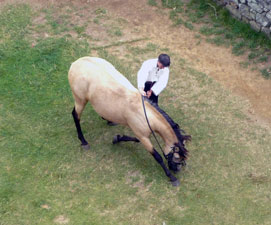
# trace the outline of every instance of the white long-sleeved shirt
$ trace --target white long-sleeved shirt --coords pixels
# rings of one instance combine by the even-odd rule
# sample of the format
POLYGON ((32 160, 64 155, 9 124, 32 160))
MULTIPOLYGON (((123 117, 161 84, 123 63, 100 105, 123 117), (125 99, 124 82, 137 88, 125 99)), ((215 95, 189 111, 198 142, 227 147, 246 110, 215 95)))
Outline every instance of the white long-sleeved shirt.
POLYGON ((158 60, 157 58, 155 59, 150 59, 144 62, 138 72, 137 77, 138 89, 143 88, 144 90, 145 82, 148 82, 146 81, 156 82, 152 87, 151 89, 156 96, 158 96, 163 90, 167 85, 169 77, 169 68, 167 67, 162 68, 164 69, 159 69, 157 65, 158 60))

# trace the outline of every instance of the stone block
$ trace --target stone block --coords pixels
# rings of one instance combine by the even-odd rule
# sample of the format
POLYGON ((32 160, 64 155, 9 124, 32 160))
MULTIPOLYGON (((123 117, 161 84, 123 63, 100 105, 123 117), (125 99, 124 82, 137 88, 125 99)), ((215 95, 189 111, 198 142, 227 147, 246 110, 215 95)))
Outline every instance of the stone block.
POLYGON ((255 0, 247 0, 248 4, 251 3, 257 3, 257 1, 255 0))
POLYGON ((271 20, 271 11, 269 11, 266 15, 267 19, 271 20))
POLYGON ((270 10, 271 8, 271 1, 267 0, 259 0, 258 4, 262 5, 263 7, 270 10))
POLYGON ((240 4, 239 9, 240 12, 242 16, 244 16, 248 18, 250 18, 250 8, 247 6, 243 4, 240 4))
POLYGON ((252 11, 250 11, 249 14, 250 14, 250 18, 253 20, 256 20, 256 13, 252 11))
POLYGON ((246 17, 242 16, 241 20, 242 18, 242 22, 243 20, 244 22, 249 24, 251 20, 246 17))
POLYGON ((229 0, 229 4, 233 3, 237 5, 239 3, 238 0, 229 0))
POLYGON ((227 0, 213 0, 218 4, 216 5, 223 6, 224 6, 228 3, 227 0))
POLYGON ((271 10, 271 5, 265 5, 265 9, 266 8, 269 10, 271 10))
POLYGON ((261 30, 261 26, 257 23, 254 21, 250 21, 250 24, 252 28, 258 32, 261 30))
POLYGON ((271 32, 270 28, 267 28, 265 27, 261 29, 262 32, 266 34, 270 39, 271 36, 271 32))
POLYGON ((267 17, 266 17, 262 14, 256 14, 256 22, 260 24, 262 25, 260 26, 266 27, 270 25, 270 22, 267 17))
POLYGON ((250 9, 252 9, 258 12, 258 13, 262 13, 263 11, 263 7, 260 5, 256 3, 250 2, 248 2, 248 6, 252 8, 250 9))
POLYGON ((226 7, 235 18, 241 19, 241 15, 239 11, 240 10, 238 10, 234 7, 232 7, 232 6, 228 4, 227 6, 226 4, 226 7))

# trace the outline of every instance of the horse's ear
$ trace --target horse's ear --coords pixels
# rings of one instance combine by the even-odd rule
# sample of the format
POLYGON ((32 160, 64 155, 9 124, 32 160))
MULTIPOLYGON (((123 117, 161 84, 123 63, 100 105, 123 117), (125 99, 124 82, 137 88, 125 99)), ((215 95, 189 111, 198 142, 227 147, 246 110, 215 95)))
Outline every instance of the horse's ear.
POLYGON ((179 150, 178 153, 182 158, 186 159, 188 155, 188 151, 185 147, 183 143, 178 143, 177 146, 179 150))

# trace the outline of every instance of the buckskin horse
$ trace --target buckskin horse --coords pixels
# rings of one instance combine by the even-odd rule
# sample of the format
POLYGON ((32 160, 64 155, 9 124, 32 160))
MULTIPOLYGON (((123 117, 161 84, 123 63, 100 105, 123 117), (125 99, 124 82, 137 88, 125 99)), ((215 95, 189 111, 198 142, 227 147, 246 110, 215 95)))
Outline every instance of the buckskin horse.
POLYGON ((185 147, 185 142, 192 137, 189 135, 184 135, 184 133, 179 127, 158 105, 151 102, 140 94, 138 90, 119 72, 115 68, 111 63, 103 59, 94 57, 83 57, 72 63, 68 75, 69 82, 75 102, 74 108, 72 112, 73 117, 77 131, 78 137, 84 149, 89 149, 89 144, 85 139, 80 126, 80 118, 87 102, 90 102, 97 113, 103 118, 112 122, 127 126, 132 130, 136 137, 122 136, 118 135, 114 137, 113 144, 123 141, 129 141, 140 142, 162 167, 165 173, 169 178, 173 186, 179 186, 180 182, 170 171, 176 172, 179 171, 181 166, 184 165, 188 155, 188 151, 185 147), (165 165, 161 156, 154 148, 149 138, 152 132, 158 133, 162 138, 164 142, 163 154, 167 160, 169 169, 165 165))

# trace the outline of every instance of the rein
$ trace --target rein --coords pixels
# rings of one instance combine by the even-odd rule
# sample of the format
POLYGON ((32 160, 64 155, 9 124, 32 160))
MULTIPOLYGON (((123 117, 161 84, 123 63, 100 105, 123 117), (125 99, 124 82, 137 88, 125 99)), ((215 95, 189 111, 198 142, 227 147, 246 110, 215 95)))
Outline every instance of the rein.
POLYGON ((146 120, 149 127, 158 145, 160 149, 163 153, 165 157, 166 157, 163 150, 162 149, 161 145, 160 145, 158 140, 155 134, 150 125, 147 115, 145 107, 144 98, 143 94, 141 97, 142 97, 142 103, 143 107, 146 120))

